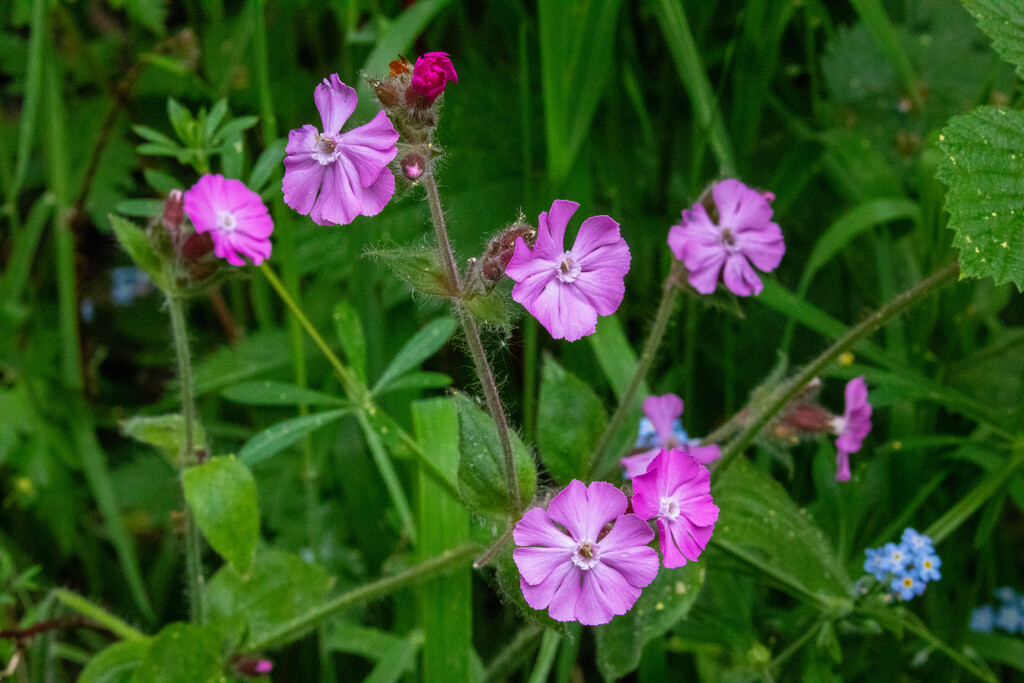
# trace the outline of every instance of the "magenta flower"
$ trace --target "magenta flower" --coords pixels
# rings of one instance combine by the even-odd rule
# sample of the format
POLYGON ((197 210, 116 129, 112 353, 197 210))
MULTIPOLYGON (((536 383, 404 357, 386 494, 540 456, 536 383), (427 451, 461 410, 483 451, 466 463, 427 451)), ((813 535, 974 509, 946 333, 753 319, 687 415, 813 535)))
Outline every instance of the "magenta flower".
POLYGON ((727 179, 716 184, 712 191, 717 213, 717 225, 709 215, 703 204, 697 202, 691 209, 682 211, 682 224, 673 226, 669 231, 668 244, 677 258, 683 261, 689 272, 689 282, 699 293, 708 294, 714 292, 721 274, 727 288, 739 297, 759 294, 764 286, 751 264, 763 272, 770 272, 778 266, 785 251, 783 236, 779 225, 771 221, 772 213, 770 202, 774 195, 753 190, 737 180, 727 179))
POLYGON ((322 120, 324 133, 320 133, 315 126, 308 124, 290 131, 286 151, 283 190, 285 202, 301 214, 308 215, 319 225, 349 224, 359 215, 372 216, 378 214, 389 201, 395 191, 395 179, 388 166, 397 154, 396 142, 400 136, 383 110, 368 123, 343 133, 341 129, 356 108, 357 100, 356 91, 340 81, 336 73, 315 88, 314 99, 322 120))
MULTIPOLYGON (((679 420, 683 412, 683 400, 673 393, 660 396, 649 396, 643 403, 643 410, 654 429, 656 437, 653 441, 653 447, 636 454, 624 457, 619 461, 626 470, 625 476, 631 478, 635 477, 647 471, 649 465, 663 449, 678 449, 694 457, 698 463, 707 463, 721 457, 719 445, 698 446, 696 440, 688 440, 686 432, 682 430, 679 420)), ((644 440, 643 444, 638 441, 637 446, 645 446, 652 445, 650 441, 644 440)))
POLYGON ((430 52, 422 55, 416 60, 411 81, 411 88, 413 92, 425 99, 428 107, 440 95, 444 92, 447 81, 458 82, 458 78, 448 54, 444 52, 430 52))
POLYGON ((273 221, 259 195, 249 189, 240 180, 223 178, 220 174, 212 175, 208 174, 201 177, 196 184, 184 193, 184 211, 189 217, 198 233, 208 233, 213 242, 213 249, 216 256, 227 260, 231 265, 245 266, 242 256, 247 256, 257 265, 270 256, 272 246, 269 237, 273 229, 273 221))
POLYGON ((720 510, 713 502, 710 491, 710 474, 707 468, 680 450, 661 450, 646 472, 633 478, 634 495, 631 501, 635 512, 642 519, 657 518, 660 545, 665 568, 682 567, 688 561, 696 561, 710 539, 720 510))
POLYGON ((836 465, 837 465, 836 481, 849 481, 851 477, 849 462, 849 455, 860 450, 864 439, 871 431, 872 406, 867 402, 867 387, 863 376, 850 380, 845 387, 845 405, 842 417, 836 417, 833 424, 838 437, 836 441, 837 451, 836 465))
POLYGON ((574 341, 595 332, 598 315, 611 315, 619 307, 624 294, 624 276, 628 271, 631 257, 628 246, 620 234, 618 223, 605 215, 590 217, 584 221, 571 250, 564 251, 564 239, 567 223, 580 205, 575 202, 555 199, 550 212, 541 212, 535 245, 532 251, 521 237, 516 241, 515 251, 504 272, 516 282, 512 294, 513 299, 522 304, 554 337, 574 341))
POLYGON ((549 616, 558 621, 576 621, 585 625, 607 624, 614 615, 625 614, 634 604, 641 592, 656 576, 658 569, 657 552, 648 546, 654 535, 649 525, 634 514, 626 514, 627 497, 610 483, 594 482, 589 487, 574 479, 568 487, 555 496, 546 510, 539 508, 530 509, 517 524, 513 532, 516 548, 512 555, 521 575, 521 588, 527 603, 534 609, 548 609, 549 616), (605 527, 613 521, 610 531, 605 527))

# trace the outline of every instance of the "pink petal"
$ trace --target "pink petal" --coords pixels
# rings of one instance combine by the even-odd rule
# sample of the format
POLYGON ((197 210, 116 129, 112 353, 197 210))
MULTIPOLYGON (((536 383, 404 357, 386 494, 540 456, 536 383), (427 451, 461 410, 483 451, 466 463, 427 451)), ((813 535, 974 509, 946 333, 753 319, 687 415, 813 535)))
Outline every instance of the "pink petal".
POLYGON ((365 187, 374 183, 384 167, 394 159, 397 153, 396 143, 399 135, 386 113, 382 110, 369 122, 342 134, 339 139, 342 154, 350 161, 358 173, 361 185, 365 187))
POLYGON ((686 561, 696 561, 705 548, 710 539, 713 532, 713 526, 701 527, 695 527, 689 524, 682 517, 672 521, 658 519, 659 534, 664 566, 668 568, 672 568, 685 565, 686 561))
MULTIPOLYGON (((625 291, 623 275, 602 270, 582 271, 572 284, 572 290, 577 299, 586 302, 587 307, 592 308, 597 315, 611 315, 617 310, 623 299, 625 291)), ((587 334, 596 331, 592 329, 587 334)))
POLYGON ((836 467, 837 469, 835 479, 838 482, 843 482, 850 481, 851 477, 849 458, 850 453, 843 450, 838 450, 836 460, 836 467))
POLYGON ((733 179, 726 179, 716 184, 712 191, 715 203, 719 212, 719 225, 736 230, 753 226, 757 227, 766 225, 772 219, 772 209, 768 200, 763 194, 748 187, 740 181, 733 179))
POLYGON ((785 252, 784 238, 780 227, 775 223, 769 223, 761 228, 738 231, 734 233, 736 246, 758 269, 764 272, 770 272, 779 266, 785 252))
POLYGON ((522 579, 531 585, 537 585, 543 582, 560 566, 566 564, 573 566, 571 549, 559 548, 521 547, 513 550, 513 558, 520 572, 522 579))
POLYGON ((650 464, 662 449, 656 448, 639 454, 621 458, 620 462, 626 471, 625 476, 629 478, 634 478, 647 472, 650 464))
POLYGON ((600 557, 602 561, 616 553, 624 553, 640 547, 645 547, 654 537, 654 533, 649 524, 635 514, 625 514, 618 517, 609 533, 597 543, 600 550, 600 557))
POLYGON ((699 464, 707 464, 721 457, 721 451, 718 445, 713 444, 711 445, 703 446, 685 445, 682 450, 693 457, 699 464))
MULTIPOLYGON (((557 263, 538 257, 525 243, 522 237, 518 237, 516 242, 513 255, 506 268, 505 273, 514 280, 521 283, 532 277, 542 274, 546 275, 545 282, 554 277, 557 269, 557 263)), ((539 290, 530 299, 534 298, 539 294, 539 290)))
POLYGON ((310 151, 315 143, 309 141, 311 135, 316 135, 316 130, 311 124, 289 132, 288 156, 284 159, 285 171, 282 188, 285 202, 300 214, 307 215, 311 212, 322 184, 327 167, 315 160, 310 151), (308 141, 309 147, 305 147, 308 141), (292 152, 293 147, 296 151, 292 152))
POLYGON ((532 508, 525 513, 523 517, 516 525, 513 531, 513 538, 517 546, 541 546, 567 548, 573 548, 576 541, 555 527, 548 514, 543 508, 532 508))
POLYGON ((689 272, 688 281, 700 294, 712 294, 717 287, 719 277, 726 260, 727 254, 723 246, 707 246, 691 240, 684 245, 683 261, 689 272))
MULTIPOLYGON (((575 583, 578 590, 579 580, 579 571, 571 561, 555 568, 546 580, 535 586, 531 586, 521 576, 520 585, 526 602, 534 609, 546 609, 564 582, 575 583)), ((563 620, 571 620, 572 616, 563 620)))
MULTIPOLYGON (((574 565, 560 581, 549 602, 549 616, 558 621, 569 621, 576 620, 577 604, 581 593, 582 571, 574 565)), ((532 605, 527 597, 528 603, 532 605)))
MULTIPOLYGON (((577 600, 575 612, 575 619, 584 625, 598 625, 608 623, 617 612, 616 608, 624 600, 620 595, 620 590, 613 589, 611 598, 606 595, 597 572, 599 571, 596 565, 593 570, 582 572, 582 590, 577 600)), ((620 579, 621 584, 628 590, 632 588, 625 581, 620 579)), ((605 575, 615 571, 606 569, 601 573, 605 575)), ((639 597, 640 591, 633 588, 639 597)), ((636 600, 635 596, 629 606, 636 600)), ((624 614, 625 610, 618 612, 624 614)), ((617 589, 619 584, 614 584, 617 589)))
POLYGON ((336 135, 354 111, 358 102, 358 98, 355 90, 341 82, 337 74, 332 74, 329 79, 325 78, 323 82, 317 86, 314 92, 314 99, 322 120, 324 134, 336 135))
POLYGON ((539 217, 539 228, 534 250, 535 255, 553 261, 559 258, 564 251, 564 236, 568 222, 579 207, 578 203, 567 200, 554 200, 550 212, 542 212, 539 217))
POLYGON ((578 480, 574 480, 555 497, 548 506, 548 514, 551 519, 565 527, 576 541, 596 541, 598 533, 609 522, 624 514, 627 506, 626 496, 618 489, 608 482, 594 482, 588 487, 578 480))
MULTIPOLYGON (((588 217, 582 224, 578 233, 571 251, 575 260, 579 261, 599 248, 624 243, 621 237, 619 224, 606 215, 588 217)), ((625 253, 628 255, 628 248, 625 253)))
POLYGON ((526 302, 524 289, 518 286, 513 288, 513 299, 524 305, 555 339, 563 338, 569 341, 577 340, 596 331, 597 313, 588 300, 580 294, 574 284, 567 284, 551 279, 532 303, 526 302))
POLYGON ((672 423, 682 415, 684 408, 683 400, 675 394, 668 394, 659 396, 650 396, 644 400, 642 407, 643 411, 650 420, 662 443, 668 443, 673 437, 672 423))
POLYGON ((738 296, 747 296, 760 294, 764 285, 757 274, 743 255, 737 253, 728 256, 725 263, 723 278, 728 289, 738 296))

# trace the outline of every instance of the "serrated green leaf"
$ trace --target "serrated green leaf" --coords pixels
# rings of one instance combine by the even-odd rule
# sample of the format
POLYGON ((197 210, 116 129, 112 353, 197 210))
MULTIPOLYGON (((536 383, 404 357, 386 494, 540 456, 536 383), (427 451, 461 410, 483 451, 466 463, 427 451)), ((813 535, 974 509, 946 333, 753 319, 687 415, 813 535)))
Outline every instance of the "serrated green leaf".
POLYGON ((409 248, 405 249, 375 250, 369 254, 391 268, 397 277, 418 292, 431 296, 450 297, 456 295, 449 281, 436 251, 424 248, 409 248))
MULTIPOLYGON (((185 428, 184 419, 181 414, 176 413, 166 415, 129 418, 121 423, 121 430, 123 434, 141 442, 149 444, 161 450, 167 459, 173 466, 178 467, 182 444, 185 438, 185 428)), ((196 449, 205 448, 205 435, 200 424, 196 424, 193 440, 196 449)))
POLYGON ((141 268, 159 285, 163 282, 163 274, 160 259, 151 246, 146 232, 133 223, 118 216, 111 214, 109 217, 114 234, 133 262, 141 268))
POLYGON ((463 305, 478 321, 484 324, 502 327, 508 327, 511 321, 510 314, 510 309, 507 298, 500 289, 496 288, 486 294, 480 294, 471 298, 461 300, 463 305))
POLYGON ((79 683, 128 683, 132 678, 133 673, 146 657, 150 648, 152 639, 146 639, 126 640, 117 642, 105 648, 90 659, 78 678, 79 683))
POLYGON ((335 396, 307 388, 285 383, 272 381, 245 382, 227 387, 220 392, 222 396, 232 402, 248 405, 271 406, 318 405, 330 405, 335 406, 345 404, 344 400, 335 396))
POLYGON ((1014 65, 1019 76, 1024 77, 1024 6, 1018 2, 1003 0, 961 0, 964 7, 973 15, 981 29, 992 39, 993 47, 1002 58, 1014 65))
POLYGON ((457 323, 453 318, 443 317, 434 320, 418 332, 402 347, 388 366, 382 373, 373 388, 374 393, 379 392, 395 379, 418 366, 440 349, 457 328, 457 323))
POLYGON ((297 442, 306 435, 331 423, 352 411, 348 407, 299 417, 280 422, 252 437, 238 452, 239 459, 248 466, 254 466, 297 442))
POLYGON ((321 565, 307 562, 297 555, 279 550, 264 550, 258 553, 249 573, 241 574, 235 566, 227 565, 218 570, 208 582, 206 590, 206 601, 211 621, 215 623, 223 621, 231 622, 240 621, 247 626, 247 639, 251 642, 261 641, 290 621, 322 604, 335 582, 321 565))
POLYGON ((365 336, 361 320, 357 311, 348 301, 342 300, 335 305, 333 316, 336 333, 344 351, 347 361, 361 382, 365 383, 367 378, 367 353, 365 336))
POLYGON ((154 638, 146 654, 136 670, 132 679, 133 683, 222 683, 221 641, 217 630, 211 627, 180 623, 172 623, 162 629, 154 638))
POLYGON ((742 459, 730 464, 715 484, 712 492, 720 513, 711 541, 732 555, 759 569, 780 583, 781 587, 797 597, 817 603, 819 607, 841 611, 850 608, 850 580, 833 547, 805 509, 798 508, 780 484, 748 462, 742 459))
POLYGON ((249 469, 232 455, 210 459, 201 465, 186 469, 182 476, 184 496, 195 517, 196 523, 212 547, 216 551, 243 573, 247 572, 251 564, 259 534, 259 514, 255 479, 249 469))
MULTIPOLYGON (((458 484, 461 495, 469 508, 483 517, 494 520, 506 521, 509 516, 509 497, 505 477, 504 457, 497 427, 492 419, 470 398, 463 394, 457 394, 454 399, 459 412, 460 457, 458 472, 458 484)), ((531 456, 518 436, 512 432, 511 436, 521 503, 525 506, 533 498, 536 488, 536 467, 531 456)))
POLYGON ((585 479, 588 473, 593 449, 605 427, 606 418, 602 402, 588 385, 573 374, 566 371, 551 356, 545 356, 539 402, 542 407, 537 419, 537 443, 541 459, 548 471, 559 483, 566 485, 573 479, 585 479))
POLYGON ((973 277, 993 277, 996 283, 1012 282, 1024 292, 1024 167, 1024 112, 986 105, 952 118, 940 136, 939 145, 945 154, 937 171, 937 177, 948 186, 945 209, 950 213, 949 227, 956 232, 952 245, 960 250, 960 264, 963 275, 973 277))
POLYGON ((699 595, 705 579, 705 568, 695 562, 690 562, 682 567, 670 569, 662 568, 653 582, 645 588, 631 610, 624 615, 614 617, 610 623, 594 628, 598 646, 598 667, 606 680, 616 680, 635 670, 640 662, 643 648, 650 641, 663 635, 687 615, 699 595))

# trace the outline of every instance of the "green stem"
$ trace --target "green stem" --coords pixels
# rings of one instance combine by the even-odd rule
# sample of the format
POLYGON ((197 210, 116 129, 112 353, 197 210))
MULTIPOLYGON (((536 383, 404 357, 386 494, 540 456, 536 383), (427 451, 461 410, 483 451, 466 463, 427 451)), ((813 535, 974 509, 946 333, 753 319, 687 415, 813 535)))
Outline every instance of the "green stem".
POLYGON ((54 595, 57 600, 69 608, 85 616, 102 625, 111 632, 126 640, 138 640, 148 638, 145 634, 132 627, 128 623, 104 610, 100 607, 90 602, 86 598, 65 589, 54 589, 54 595))
POLYGON ((770 662, 769 669, 776 669, 784 663, 804 645, 820 629, 824 621, 819 619, 812 622, 808 629, 802 634, 770 662))
POLYGON ((552 667, 559 648, 562 637, 555 629, 549 629, 544 634, 535 665, 531 673, 528 683, 545 683, 548 679, 552 667))
POLYGON ((679 291, 677 284, 682 268, 679 261, 673 260, 671 270, 663 285, 662 297, 650 332, 639 357, 634 373, 616 409, 601 435, 594 450, 594 455, 591 461, 591 475, 602 470, 606 456, 605 451, 608 449, 630 411, 637 391, 644 381, 664 337, 679 291))
POLYGON ((975 487, 972 491, 926 529, 925 535, 930 536, 937 545, 950 535, 975 512, 1000 490, 1011 477, 1021 472, 1024 467, 1024 442, 1019 441, 1012 456, 999 469, 992 473, 975 487))
POLYGON ((713 476, 724 470, 727 465, 750 444, 765 425, 815 377, 825 370, 839 355, 876 331, 890 319, 910 308, 934 292, 955 280, 959 273, 959 265, 954 261, 896 297, 850 330, 792 377, 778 386, 762 404, 751 407, 748 412, 741 411, 728 422, 710 435, 705 441, 713 443, 720 433, 726 433, 742 420, 743 426, 739 433, 723 450, 722 458, 714 464, 713 476))
POLYGON ((364 435, 372 457, 380 472, 386 487, 397 509, 404 532, 411 542, 415 545, 416 541, 416 531, 410 508, 398 477, 389 460, 388 455, 378 434, 370 423, 364 411, 357 411, 356 416, 364 435))
MULTIPOLYGON (((511 432, 492 369, 486 355, 475 319, 462 307, 458 305, 460 320, 466 337, 468 348, 492 418, 496 424, 504 458, 505 476, 510 509, 517 518, 522 512, 511 432)), ((431 220, 437 241, 440 255, 453 290, 461 296, 463 287, 449 239, 435 177, 431 171, 424 175, 422 182, 430 208, 431 220)))
POLYGON ((423 562, 393 576, 385 578, 347 592, 327 601, 318 607, 282 625, 259 639, 249 644, 249 650, 260 651, 285 644, 299 637, 304 633, 349 608, 358 604, 380 598, 416 582, 433 577, 468 561, 480 550, 476 544, 466 544, 423 562))

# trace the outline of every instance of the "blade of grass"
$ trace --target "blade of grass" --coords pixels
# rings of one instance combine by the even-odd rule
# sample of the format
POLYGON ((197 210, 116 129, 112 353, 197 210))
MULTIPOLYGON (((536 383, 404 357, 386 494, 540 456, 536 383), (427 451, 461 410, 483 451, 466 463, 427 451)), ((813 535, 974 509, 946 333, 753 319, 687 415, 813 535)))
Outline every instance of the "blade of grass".
POLYGON ((29 163, 42 93, 45 66, 43 60, 46 42, 47 27, 46 18, 47 0, 34 0, 32 8, 27 66, 22 109, 20 115, 18 142, 13 182, 7 191, 7 202, 12 208, 25 177, 29 163))

